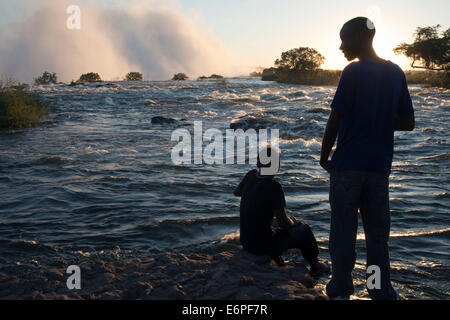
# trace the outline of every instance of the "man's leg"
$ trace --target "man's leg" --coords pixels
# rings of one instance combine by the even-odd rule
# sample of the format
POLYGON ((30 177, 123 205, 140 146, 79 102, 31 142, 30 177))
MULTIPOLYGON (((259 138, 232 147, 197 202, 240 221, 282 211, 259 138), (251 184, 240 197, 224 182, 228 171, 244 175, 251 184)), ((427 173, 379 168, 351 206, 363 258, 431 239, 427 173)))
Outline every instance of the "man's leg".
POLYGON ((358 222, 357 213, 360 204, 361 188, 365 173, 355 172, 338 172, 334 171, 331 173, 329 198, 331 209, 331 221, 329 247, 332 264, 332 278, 326 287, 327 296, 333 297, 353 295, 354 289, 352 277, 352 273, 356 259, 356 254, 355 247, 358 222))
POLYGON ((274 254, 280 255, 286 250, 295 248, 300 249, 304 258, 311 264, 313 264, 317 262, 319 251, 317 243, 313 233, 310 226, 306 223, 302 222, 298 222, 295 226, 287 230, 279 230, 274 236, 274 254))
POLYGON ((390 228, 389 190, 388 176, 374 173, 369 174, 363 189, 361 204, 361 214, 365 232, 367 256, 367 267, 374 265, 379 267, 381 274, 380 289, 376 289, 368 290, 372 299, 377 300, 392 300, 397 298, 396 293, 391 284, 390 279, 390 272, 389 251, 388 244, 390 228))

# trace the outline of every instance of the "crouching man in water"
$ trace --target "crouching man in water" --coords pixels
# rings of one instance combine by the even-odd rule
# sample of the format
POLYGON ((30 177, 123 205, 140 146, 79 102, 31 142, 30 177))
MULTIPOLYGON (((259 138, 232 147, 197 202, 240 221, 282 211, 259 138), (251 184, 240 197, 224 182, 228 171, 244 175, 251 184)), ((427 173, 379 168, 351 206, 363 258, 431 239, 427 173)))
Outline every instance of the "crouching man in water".
POLYGON ((309 225, 286 216, 286 203, 282 185, 273 177, 281 164, 279 152, 274 148, 268 147, 261 151, 258 157, 257 165, 258 169, 250 170, 234 191, 234 195, 241 197, 240 210, 240 240, 244 250, 256 255, 269 255, 279 266, 284 264, 281 254, 288 249, 297 248, 301 250, 303 256, 310 265, 310 275, 317 276, 330 270, 327 264, 319 262, 318 257, 319 251, 316 240, 309 225), (276 161, 278 165, 276 170, 264 170, 272 167, 272 161, 276 161), (261 159, 266 156, 271 160, 266 165, 262 164, 261 159), (279 227, 275 228, 272 225, 275 216, 279 227))

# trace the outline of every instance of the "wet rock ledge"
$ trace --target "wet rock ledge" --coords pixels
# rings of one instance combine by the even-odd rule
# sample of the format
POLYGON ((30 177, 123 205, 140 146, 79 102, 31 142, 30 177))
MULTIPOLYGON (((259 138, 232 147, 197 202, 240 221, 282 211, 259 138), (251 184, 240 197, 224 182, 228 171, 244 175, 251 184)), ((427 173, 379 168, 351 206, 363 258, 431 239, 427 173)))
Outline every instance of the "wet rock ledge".
POLYGON ((188 256, 180 253, 167 253, 155 254, 143 259, 105 261, 105 260, 90 261, 80 264, 81 272, 81 290, 68 290, 65 283, 69 276, 64 269, 53 269, 23 270, 13 275, 0 274, 0 299, 214 299, 277 299, 281 300, 298 299, 314 300, 327 298, 318 289, 314 289, 312 280, 305 265, 299 262, 291 261, 281 268, 266 258, 249 254, 241 250, 236 250, 210 255, 196 254, 188 256))

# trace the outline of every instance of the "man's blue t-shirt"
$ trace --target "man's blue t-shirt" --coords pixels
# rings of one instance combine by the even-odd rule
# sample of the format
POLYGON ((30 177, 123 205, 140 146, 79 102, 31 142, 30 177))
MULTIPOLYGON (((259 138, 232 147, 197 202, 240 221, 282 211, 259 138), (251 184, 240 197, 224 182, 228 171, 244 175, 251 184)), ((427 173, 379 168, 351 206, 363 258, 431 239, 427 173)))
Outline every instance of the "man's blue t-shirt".
POLYGON ((332 169, 339 171, 355 171, 378 172, 390 175, 393 153, 394 125, 396 117, 410 114, 414 112, 404 73, 397 65, 389 61, 382 60, 380 61, 363 61, 351 63, 344 69, 331 107, 342 115, 338 135, 337 147, 332 159, 332 169))

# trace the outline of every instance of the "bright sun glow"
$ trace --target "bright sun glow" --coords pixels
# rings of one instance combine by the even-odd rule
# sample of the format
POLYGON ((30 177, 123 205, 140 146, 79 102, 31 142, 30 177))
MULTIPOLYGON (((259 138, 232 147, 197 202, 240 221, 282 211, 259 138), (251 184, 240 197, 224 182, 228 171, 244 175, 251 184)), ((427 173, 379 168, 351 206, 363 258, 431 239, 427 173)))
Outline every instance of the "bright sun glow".
POLYGON ((394 54, 393 49, 398 45, 393 38, 392 35, 386 32, 383 32, 383 29, 378 29, 377 32, 376 36, 374 40, 374 48, 378 55, 384 59, 390 60, 393 61, 398 60, 398 56, 394 54))
MULTIPOLYGON (((399 65, 403 69, 409 69, 410 62, 407 58, 401 55, 396 55, 393 51, 394 48, 399 45, 402 41, 395 33, 392 33, 392 29, 382 23, 375 23, 377 29, 373 45, 375 50, 379 57, 393 62, 399 65)), ((327 41, 327 45, 321 48, 322 51, 328 53, 325 58, 327 58, 323 67, 326 69, 342 69, 349 63, 339 49, 341 42, 339 37, 330 37, 327 41)))

